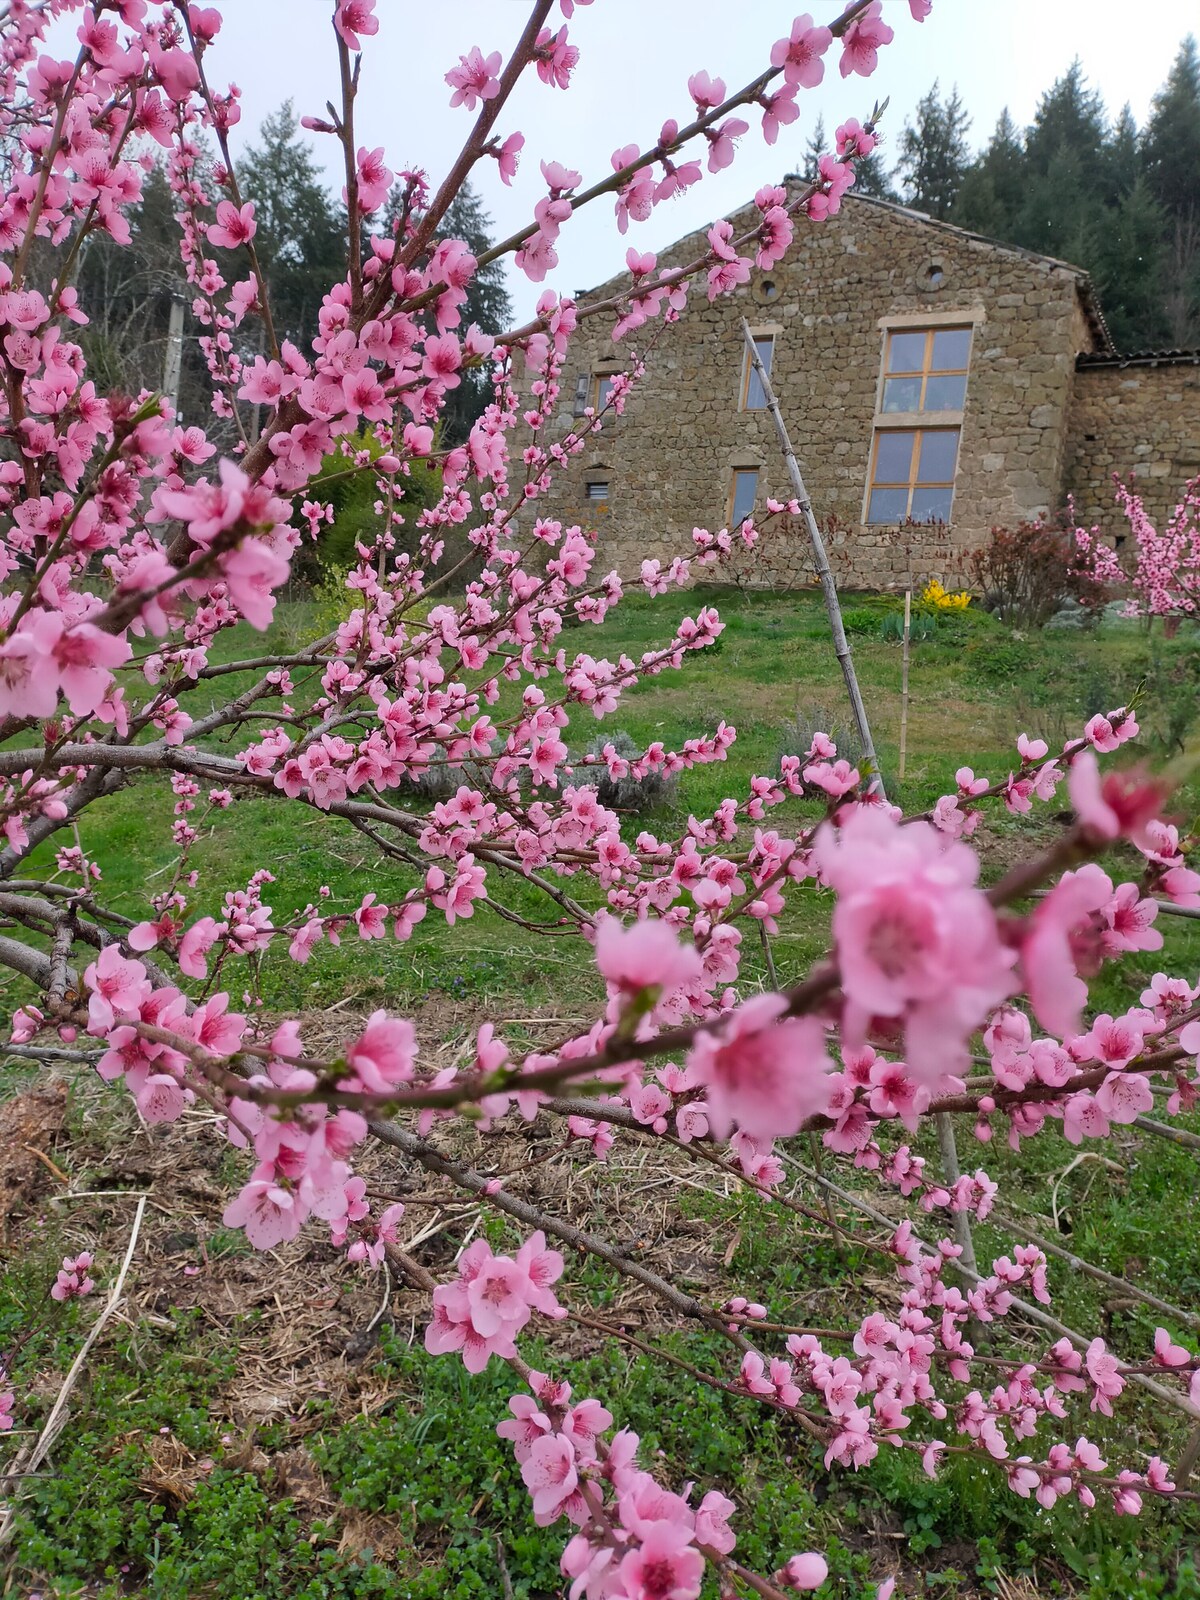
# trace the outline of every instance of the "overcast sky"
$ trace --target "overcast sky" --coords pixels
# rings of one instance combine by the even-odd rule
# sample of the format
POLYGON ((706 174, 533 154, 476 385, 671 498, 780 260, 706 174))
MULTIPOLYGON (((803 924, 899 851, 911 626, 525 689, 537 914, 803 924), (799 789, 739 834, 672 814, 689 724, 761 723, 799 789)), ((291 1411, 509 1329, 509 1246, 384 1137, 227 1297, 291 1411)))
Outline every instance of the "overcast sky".
MULTIPOLYGON (((1196 0, 1163 0, 1134 9, 1126 0, 938 0, 924 24, 912 23, 907 0, 883 0, 884 14, 897 33, 871 79, 839 77, 836 42, 828 56, 825 83, 800 95, 801 115, 772 148, 763 143, 756 116, 732 167, 692 188, 619 239, 607 196, 585 209, 564 228, 557 245, 561 264, 549 281, 568 292, 595 285, 622 267, 626 245, 657 250, 744 203, 760 185, 795 169, 819 113, 829 131, 848 115, 864 118, 875 99, 891 98, 884 125, 891 159, 907 115, 936 78, 944 90, 956 83, 973 119, 972 143, 984 143, 1004 105, 1022 127, 1032 118, 1039 96, 1078 57, 1113 115, 1128 100, 1140 126, 1186 32, 1200 30, 1196 0)), ((512 189, 505 189, 490 162, 478 182, 501 238, 527 221, 544 188, 537 159, 555 158, 582 171, 586 183, 609 172, 612 150, 631 141, 647 147, 668 114, 684 122, 692 112, 686 78, 700 68, 722 75, 731 91, 767 66, 771 43, 788 31, 797 0, 596 0, 575 12, 569 35, 582 53, 570 91, 551 90, 533 76, 519 88, 497 125, 502 136, 518 128, 527 136, 523 164, 512 189)), ((379 34, 367 43, 357 116, 360 143, 384 146, 390 166, 422 165, 436 178, 443 172, 472 124, 467 111, 450 109, 443 74, 470 45, 508 51, 528 11, 521 0, 378 0, 379 34)), ((244 111, 233 148, 251 143, 260 120, 290 96, 299 114, 322 114, 327 98, 336 98, 337 72, 328 0, 223 0, 224 28, 207 61, 210 83, 239 83, 244 111)), ((519 314, 529 310, 538 292, 518 273, 510 280, 519 314)), ((317 151, 332 173, 338 154, 333 140, 316 138, 317 151)), ((805 0, 820 21, 830 20, 842 7, 805 0)))

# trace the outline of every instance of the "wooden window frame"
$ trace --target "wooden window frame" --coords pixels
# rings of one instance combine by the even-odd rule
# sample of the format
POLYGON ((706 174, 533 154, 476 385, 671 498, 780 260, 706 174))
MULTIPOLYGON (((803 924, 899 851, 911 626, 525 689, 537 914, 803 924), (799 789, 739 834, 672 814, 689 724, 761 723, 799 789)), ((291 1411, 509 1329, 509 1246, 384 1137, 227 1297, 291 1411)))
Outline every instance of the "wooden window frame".
POLYGON ((594 417, 601 413, 601 405, 600 394, 602 385, 607 381, 611 382, 623 369, 615 368, 608 371, 593 372, 591 380, 590 401, 594 417))
MULTIPOLYGON (((754 370, 748 349, 743 352, 743 371, 739 405, 739 411, 757 411, 768 409, 764 398, 763 404, 751 407, 748 403, 751 380, 754 370)), ((774 347, 776 340, 776 329, 768 329, 759 331, 751 330, 751 336, 757 350, 759 344, 769 341, 771 346, 770 356, 764 363, 770 376, 773 363, 774 347)))
MULTIPOLYGON (((725 522, 726 527, 732 531, 734 524, 734 508, 736 500, 739 475, 753 474, 755 481, 754 494, 748 515, 752 516, 760 488, 759 480, 762 472, 761 466, 736 466, 731 469, 730 484, 725 522)), ((744 517, 739 520, 738 526, 747 519, 744 517)))
MULTIPOLYGON (((962 376, 966 381, 969 377, 970 361, 974 340, 974 324, 969 322, 957 323, 949 322, 921 327, 892 326, 886 329, 883 361, 878 396, 877 413, 881 416, 936 416, 949 414, 943 410, 929 412, 924 405, 930 376, 939 377, 962 376), (949 332, 966 332, 969 336, 966 363, 960 367, 936 367, 932 366, 935 335, 949 332), (890 379, 920 377, 919 405, 910 411, 884 412, 884 402, 887 383, 890 379), (925 341, 921 368, 891 369, 890 360, 894 340, 898 337, 910 338, 916 334, 923 334, 925 341)), ((962 415, 960 407, 954 409, 956 415, 962 415)))
POLYGON ((878 427, 874 430, 869 471, 862 518, 864 526, 890 526, 905 520, 911 515, 911 506, 914 493, 917 489, 949 489, 951 497, 950 516, 952 516, 962 432, 960 424, 937 423, 925 426, 902 425, 895 427, 878 427), (953 476, 948 480, 917 480, 921 456, 921 444, 924 434, 951 433, 956 436, 953 476), (881 436, 892 433, 911 433, 914 437, 907 482, 876 479, 881 436), (907 496, 906 510, 900 517, 890 517, 874 523, 869 520, 871 499, 875 489, 905 489, 907 496))

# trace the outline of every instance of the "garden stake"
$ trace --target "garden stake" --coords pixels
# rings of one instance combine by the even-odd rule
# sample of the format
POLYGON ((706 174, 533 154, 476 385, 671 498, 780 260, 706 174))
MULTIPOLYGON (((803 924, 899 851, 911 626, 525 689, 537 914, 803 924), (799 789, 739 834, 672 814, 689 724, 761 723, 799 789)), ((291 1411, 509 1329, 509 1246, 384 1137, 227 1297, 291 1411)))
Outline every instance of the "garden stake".
POLYGON ((749 325, 743 316, 742 327, 749 359, 761 384, 767 407, 771 412, 794 494, 800 504, 812 545, 815 568, 821 584, 836 654, 843 673, 863 750, 871 770, 869 790, 886 799, 883 781, 843 624, 839 600, 824 544, 778 402, 751 335, 749 325))

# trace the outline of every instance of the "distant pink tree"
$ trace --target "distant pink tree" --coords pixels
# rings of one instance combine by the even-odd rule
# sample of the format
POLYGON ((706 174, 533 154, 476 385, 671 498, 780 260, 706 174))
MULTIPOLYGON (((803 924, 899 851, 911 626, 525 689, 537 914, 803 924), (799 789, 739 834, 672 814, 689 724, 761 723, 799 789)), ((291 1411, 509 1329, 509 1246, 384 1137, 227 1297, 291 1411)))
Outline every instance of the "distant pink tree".
POLYGON ((1116 496, 1136 541, 1136 566, 1132 578, 1134 593, 1126 609, 1128 615, 1171 618, 1196 615, 1200 593, 1200 475, 1188 481, 1164 528, 1160 532, 1151 520, 1142 498, 1129 483, 1117 479, 1116 496))

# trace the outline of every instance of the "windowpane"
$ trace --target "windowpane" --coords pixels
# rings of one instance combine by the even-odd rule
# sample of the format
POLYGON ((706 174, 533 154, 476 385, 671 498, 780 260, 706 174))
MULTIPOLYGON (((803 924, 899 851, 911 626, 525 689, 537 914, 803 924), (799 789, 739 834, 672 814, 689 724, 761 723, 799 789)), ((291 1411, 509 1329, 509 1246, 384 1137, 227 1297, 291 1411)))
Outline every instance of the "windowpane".
MULTIPOLYGON (((745 359, 747 370, 745 389, 746 394, 745 409, 763 409, 766 405, 765 391, 747 352, 745 359)), ((769 376, 771 370, 774 339, 772 335, 754 338, 754 345, 769 376)))
POLYGON ((885 379, 884 387, 883 408, 884 412, 916 412, 920 410, 921 380, 919 375, 885 379))
POLYGON ((871 492, 867 518, 868 523, 901 522, 906 515, 908 492, 907 488, 876 488, 871 492))
POLYGON ((911 516, 914 521, 949 521, 953 494, 953 489, 949 487, 926 488, 918 487, 913 490, 911 516))
POLYGON ((966 373, 958 375, 930 375, 926 383, 925 403, 922 409, 927 412, 942 411, 960 411, 963 407, 966 389, 966 373))
POLYGON ((731 525, 736 526, 752 515, 756 496, 758 474, 757 470, 735 470, 734 475, 734 487, 731 518, 731 525))
POLYGON ((613 375, 599 375, 596 379, 596 393, 595 408, 598 414, 606 405, 610 397, 613 384, 613 375))
POLYGON ((875 483, 906 483, 910 482, 914 440, 916 436, 913 432, 897 431, 885 431, 878 435, 874 477, 875 483))
POLYGON ((940 330, 934 333, 930 371, 940 372, 965 369, 968 364, 972 330, 964 328, 940 330))
POLYGON ((590 501, 607 501, 609 494, 609 486, 607 482, 596 481, 586 484, 586 498, 590 501))
POLYGON ((919 464, 916 481, 923 484, 940 483, 952 483, 954 478, 958 441, 958 430, 936 430, 922 434, 919 464))
POLYGON ((921 372, 924 364, 926 340, 924 331, 911 333, 892 333, 889 343, 888 372, 921 372))

